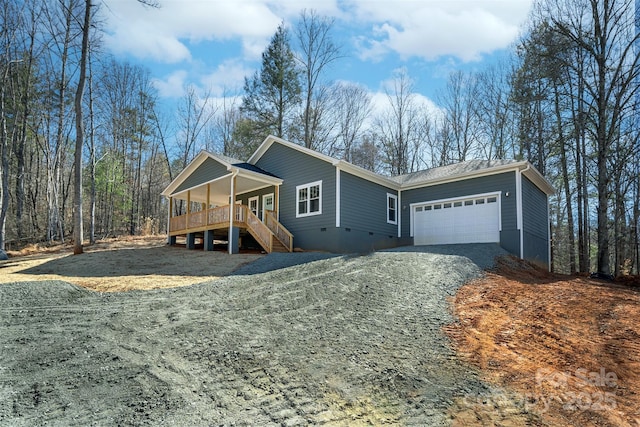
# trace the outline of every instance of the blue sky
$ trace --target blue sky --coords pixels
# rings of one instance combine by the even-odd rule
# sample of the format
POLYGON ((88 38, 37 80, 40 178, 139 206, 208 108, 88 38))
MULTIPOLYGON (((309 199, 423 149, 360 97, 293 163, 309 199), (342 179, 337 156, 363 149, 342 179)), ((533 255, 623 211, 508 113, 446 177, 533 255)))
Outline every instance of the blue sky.
POLYGON ((335 18, 333 38, 341 47, 344 57, 337 62, 327 75, 328 79, 358 82, 370 90, 375 100, 383 98, 385 84, 397 68, 405 67, 415 82, 415 90, 426 102, 437 101, 437 91, 445 84, 449 71, 480 69, 503 54, 516 39, 530 9, 532 0, 292 0, 158 0, 161 5, 159 9, 145 7, 133 0, 103 0, 101 12, 105 29, 104 46, 119 59, 141 64, 149 69, 161 103, 171 104, 182 96, 187 85, 193 85, 202 90, 211 89, 213 97, 221 97, 225 91, 241 90, 244 78, 260 68, 260 56, 281 21, 290 26, 296 22, 302 9, 314 9, 318 14, 335 18))

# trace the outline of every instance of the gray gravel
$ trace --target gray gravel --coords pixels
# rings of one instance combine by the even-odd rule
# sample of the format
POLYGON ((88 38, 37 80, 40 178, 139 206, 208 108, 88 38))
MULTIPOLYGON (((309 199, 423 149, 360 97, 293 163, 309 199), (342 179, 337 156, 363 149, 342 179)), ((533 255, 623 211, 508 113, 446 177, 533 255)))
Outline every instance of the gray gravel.
POLYGON ((450 425, 452 412, 472 410, 472 402, 499 399, 501 406, 484 407, 496 421, 528 416, 515 401, 507 400, 509 411, 505 412, 505 394, 481 381, 477 372, 458 359, 441 327, 453 321, 447 301, 465 281, 483 274, 473 259, 483 265, 504 252, 493 246, 482 245, 465 247, 404 248, 361 256, 340 256, 312 253, 270 255, 228 277, 209 283, 180 288, 116 294, 96 294, 62 282, 18 283, 0 287, 0 425, 276 425, 357 424, 450 425))

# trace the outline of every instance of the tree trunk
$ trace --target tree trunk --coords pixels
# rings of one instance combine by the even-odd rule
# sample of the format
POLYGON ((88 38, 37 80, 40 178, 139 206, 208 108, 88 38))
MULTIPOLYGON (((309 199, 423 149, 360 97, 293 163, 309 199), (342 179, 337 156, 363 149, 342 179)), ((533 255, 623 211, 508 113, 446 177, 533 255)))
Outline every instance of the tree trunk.
POLYGON ((85 0, 85 13, 83 27, 81 60, 80 61, 80 74, 75 99, 76 129, 76 139, 74 159, 74 254, 83 254, 83 221, 82 198, 82 155, 84 140, 83 105, 83 98, 86 79, 86 72, 89 47, 89 36, 91 20, 91 0, 85 0))

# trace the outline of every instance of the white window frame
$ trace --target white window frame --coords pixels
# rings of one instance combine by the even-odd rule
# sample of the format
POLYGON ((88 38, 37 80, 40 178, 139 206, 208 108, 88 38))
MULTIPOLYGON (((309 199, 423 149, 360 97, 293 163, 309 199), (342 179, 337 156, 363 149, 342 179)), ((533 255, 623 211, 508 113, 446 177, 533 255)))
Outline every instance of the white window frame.
POLYGON ((317 181, 309 183, 296 186, 296 218, 306 217, 310 216, 321 215, 322 213, 322 181, 317 181), (300 189, 307 189, 307 194, 311 195, 310 194, 310 188, 314 187, 319 186, 319 207, 318 211, 310 212, 310 198, 307 198, 306 202, 307 204, 307 213, 300 213, 299 209, 300 201, 300 189))
POLYGON ((259 196, 256 196, 248 198, 248 203, 247 203, 249 210, 255 214, 257 216, 259 216, 260 211, 259 202, 259 196), (252 202, 255 202, 255 213, 254 211, 251 207, 252 202))
POLYGON ((390 193, 387 193, 386 203, 386 207, 387 223, 395 225, 399 224, 398 223, 398 196, 390 193), (391 220, 389 215, 390 211, 389 202, 390 200, 394 200, 394 204, 395 220, 391 220))
POLYGON ((272 201, 272 210, 275 210, 275 200, 274 193, 269 193, 262 196, 262 205, 261 220, 264 221, 266 217, 265 211, 266 212, 267 211, 266 206, 266 202, 269 197, 271 197, 272 201))

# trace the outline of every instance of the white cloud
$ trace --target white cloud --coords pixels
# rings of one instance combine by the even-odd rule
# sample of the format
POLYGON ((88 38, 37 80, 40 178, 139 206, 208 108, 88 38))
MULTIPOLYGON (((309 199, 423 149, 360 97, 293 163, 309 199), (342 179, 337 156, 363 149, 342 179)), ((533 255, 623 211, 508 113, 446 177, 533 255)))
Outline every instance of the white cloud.
POLYGON ((272 12, 267 2, 247 0, 221 1, 186 0, 160 0, 160 8, 146 7, 133 0, 106 0, 102 11, 107 30, 106 43, 113 51, 133 55, 137 57, 172 63, 188 60, 192 57, 186 44, 214 40, 218 41, 240 39, 250 55, 254 54, 253 46, 261 40, 263 49, 281 19, 272 12))
POLYGON ((244 82, 244 77, 252 74, 253 70, 246 67, 239 59, 231 59, 223 62, 211 73, 205 76, 201 79, 203 86, 211 89, 212 95, 217 96, 223 95, 227 92, 235 93, 237 91, 242 89, 244 82))
POLYGON ((362 59, 379 60, 389 53, 394 52, 404 59, 411 57, 421 57, 431 61, 450 54, 465 61, 479 60, 482 54, 506 47, 516 38, 520 25, 526 18, 531 5, 531 0, 490 0, 426 1, 400 0, 392 3, 366 0, 353 0, 351 4, 355 7, 356 15, 363 23, 371 25, 371 36, 360 36, 357 41, 362 59))
POLYGON ((184 70, 178 70, 167 76, 164 80, 156 78, 152 79, 152 83, 158 91, 160 97, 173 98, 179 98, 183 96, 185 92, 185 84, 188 73, 184 70))

